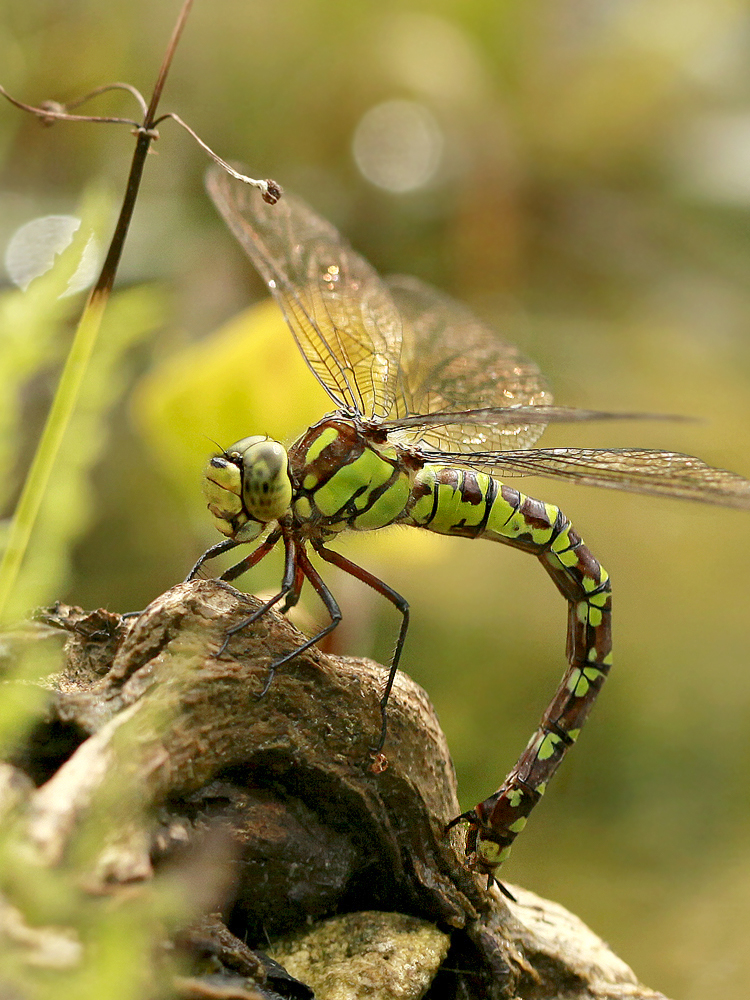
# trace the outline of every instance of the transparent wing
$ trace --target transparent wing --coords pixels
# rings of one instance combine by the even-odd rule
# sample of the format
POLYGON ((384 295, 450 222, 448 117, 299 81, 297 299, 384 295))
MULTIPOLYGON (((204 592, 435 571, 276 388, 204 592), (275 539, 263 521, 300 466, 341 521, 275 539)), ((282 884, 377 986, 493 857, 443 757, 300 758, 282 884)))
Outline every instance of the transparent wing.
POLYGON ((750 510, 750 480, 726 470, 709 466, 698 458, 681 453, 644 449, 582 449, 554 448, 496 452, 478 452, 469 456, 451 452, 429 453, 425 456, 431 461, 443 461, 482 468, 504 477, 538 475, 589 485, 639 493, 680 498, 750 510))
POLYGON ((516 426, 526 424, 539 424, 545 427, 550 423, 566 423, 644 420, 649 421, 690 422, 696 419, 689 416, 640 412, 624 412, 589 410, 575 407, 541 405, 522 405, 518 404, 505 409, 495 407, 411 415, 385 421, 382 426, 389 430, 424 427, 444 427, 457 424, 468 424, 488 426, 497 425, 516 426))
POLYGON ((537 366, 456 301, 414 278, 397 276, 386 279, 403 321, 403 341, 398 385, 393 407, 387 418, 394 431, 389 436, 400 444, 442 449, 492 449, 527 447, 537 441, 547 421, 494 420, 486 414, 491 410, 552 404, 552 397, 537 366), (419 415, 484 409, 485 417, 438 423, 419 419, 419 415))
POLYGON ((301 200, 286 192, 276 205, 267 205, 258 191, 234 179, 218 166, 208 170, 205 185, 219 211, 280 304, 292 333, 310 368, 339 408, 349 408, 366 417, 383 416, 392 409, 401 349, 401 318, 387 287, 367 261, 355 252, 332 225, 315 213, 301 200))

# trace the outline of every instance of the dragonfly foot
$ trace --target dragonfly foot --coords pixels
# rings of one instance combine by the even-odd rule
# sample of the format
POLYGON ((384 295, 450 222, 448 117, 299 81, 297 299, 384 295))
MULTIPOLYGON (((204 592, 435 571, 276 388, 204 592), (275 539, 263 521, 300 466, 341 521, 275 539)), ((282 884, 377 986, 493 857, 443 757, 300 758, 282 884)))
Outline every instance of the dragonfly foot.
POLYGON ((289 594, 279 608, 279 614, 285 615, 298 604, 299 594, 289 594))
POLYGON ((227 632, 218 650, 213 654, 214 658, 219 659, 223 655, 227 648, 231 637, 233 633, 227 632))
POLYGON ((487 874, 487 890, 490 890, 493 884, 497 886, 501 894, 514 903, 519 902, 516 898, 504 884, 495 878, 492 874, 487 874))
POLYGON ((386 740, 387 732, 387 721, 386 706, 381 703, 381 727, 377 743, 369 749, 370 756, 375 759, 383 757, 382 750, 386 740))
POLYGON ((256 696, 256 700, 259 701, 266 695, 269 690, 276 672, 276 666, 275 664, 269 667, 264 685, 260 693, 256 696))
POLYGON ((466 821, 472 824, 478 824, 479 819, 475 810, 470 810, 455 817, 446 824, 444 828, 444 833, 446 833, 460 822, 466 821))

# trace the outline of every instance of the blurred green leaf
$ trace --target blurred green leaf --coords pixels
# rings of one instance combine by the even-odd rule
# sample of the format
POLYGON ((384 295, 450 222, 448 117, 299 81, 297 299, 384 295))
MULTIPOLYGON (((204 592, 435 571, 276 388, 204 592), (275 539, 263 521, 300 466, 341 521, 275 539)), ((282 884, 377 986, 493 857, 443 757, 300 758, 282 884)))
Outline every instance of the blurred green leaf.
POLYGON ((95 511, 91 482, 92 471, 109 443, 108 419, 129 383, 129 352, 157 329, 164 320, 164 296, 158 288, 141 287, 126 290, 111 296, 96 347, 83 384, 78 402, 53 470, 41 507, 37 527, 26 554, 20 579, 10 607, 10 613, 18 615, 35 606, 51 602, 64 591, 68 581, 72 548, 90 523, 95 511))

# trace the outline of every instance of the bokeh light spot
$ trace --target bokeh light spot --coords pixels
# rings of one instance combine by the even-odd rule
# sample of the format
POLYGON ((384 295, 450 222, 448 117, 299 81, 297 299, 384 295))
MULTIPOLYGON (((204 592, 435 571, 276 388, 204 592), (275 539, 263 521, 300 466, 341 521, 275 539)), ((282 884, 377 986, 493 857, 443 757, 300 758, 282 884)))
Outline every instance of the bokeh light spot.
POLYGON ((373 184, 386 190, 401 193, 415 190, 428 184, 434 177, 440 164, 443 150, 443 133, 432 113, 422 105, 408 100, 391 100, 375 106, 365 113, 356 128, 353 140, 353 154, 358 167, 365 178, 373 184))

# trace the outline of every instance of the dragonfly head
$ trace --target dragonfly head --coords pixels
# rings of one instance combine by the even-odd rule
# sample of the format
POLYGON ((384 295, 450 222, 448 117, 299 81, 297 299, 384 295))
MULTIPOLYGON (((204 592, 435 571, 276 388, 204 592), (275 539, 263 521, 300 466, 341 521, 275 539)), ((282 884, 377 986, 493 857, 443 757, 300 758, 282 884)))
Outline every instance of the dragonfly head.
POLYGON ((251 541, 260 535, 266 524, 283 516, 289 509, 292 497, 292 486, 289 474, 287 452, 281 444, 264 436, 251 436, 238 441, 224 452, 211 458, 206 468, 204 482, 204 493, 208 502, 208 508, 222 533, 238 541, 251 541))

